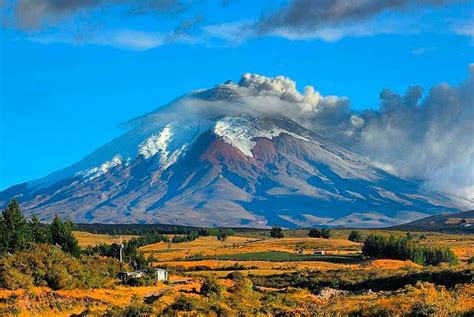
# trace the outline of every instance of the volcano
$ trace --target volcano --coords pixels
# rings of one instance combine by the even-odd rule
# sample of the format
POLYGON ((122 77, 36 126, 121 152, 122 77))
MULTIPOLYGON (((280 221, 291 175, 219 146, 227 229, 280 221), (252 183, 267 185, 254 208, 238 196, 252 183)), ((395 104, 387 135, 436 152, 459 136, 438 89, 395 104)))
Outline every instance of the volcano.
MULTIPOLYGON (((263 76, 245 74, 238 84, 229 81, 210 89, 194 91, 154 111, 127 123, 127 132, 96 150, 78 162, 43 178, 11 187, 0 193, 0 203, 4 205, 15 196, 28 216, 35 214, 43 221, 49 221, 57 214, 78 223, 161 223, 198 226, 265 227, 276 224, 286 227, 315 226, 379 227, 399 224, 441 212, 457 212, 461 207, 455 197, 424 191, 418 181, 401 177, 378 167, 369 160, 329 141, 312 130, 284 115, 284 111, 273 112, 265 105, 272 99, 278 99, 282 105, 305 102, 306 96, 296 95, 292 89, 273 81, 280 91, 275 95, 275 87, 255 86, 255 82, 262 81, 263 76), (250 105, 248 96, 260 96, 258 109, 250 105)), ((335 103, 334 97, 316 96, 320 102, 335 103)))

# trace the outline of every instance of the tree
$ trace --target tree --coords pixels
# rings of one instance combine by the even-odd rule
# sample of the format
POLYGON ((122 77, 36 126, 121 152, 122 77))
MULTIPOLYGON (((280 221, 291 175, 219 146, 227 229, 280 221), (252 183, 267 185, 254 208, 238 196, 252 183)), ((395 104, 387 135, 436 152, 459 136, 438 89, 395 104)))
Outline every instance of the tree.
POLYGON ((226 230, 220 229, 219 230, 219 231, 217 235, 217 239, 222 242, 223 245, 226 240, 227 240, 228 236, 228 232, 226 230))
POLYGON ((64 252, 66 252, 76 257, 80 257, 80 248, 77 240, 72 233, 73 224, 69 221, 63 222, 61 218, 56 214, 52 222, 50 227, 51 235, 51 240, 52 244, 56 244, 60 246, 64 252))
POLYGON ((332 234, 331 235, 331 230, 326 228, 325 229, 321 229, 321 237, 325 239, 329 239, 330 238, 332 234))
POLYGON ((4 211, 2 212, 2 216, 0 220, 0 242, 2 245, 2 249, 7 252, 13 253, 17 251, 25 249, 31 238, 31 233, 26 220, 22 213, 20 208, 16 200, 12 199, 4 211))
POLYGON ((321 231, 319 229, 315 228, 310 228, 309 233, 308 231, 308 236, 310 237, 317 238, 321 238, 321 231))
POLYGON ((282 228, 276 225, 274 225, 271 230, 270 232, 270 236, 274 238, 283 238, 284 236, 284 234, 282 228))
POLYGON ((348 238, 348 240, 355 242, 361 242, 363 240, 360 232, 355 230, 352 230, 348 238))
POLYGON ((47 226, 41 223, 36 215, 34 215, 31 219, 28 224, 31 232, 31 236, 32 240, 36 243, 50 243, 51 239, 50 235, 50 231, 47 226))
POLYGON ((424 265, 437 265, 444 262, 454 264, 456 264, 458 260, 454 253, 450 248, 436 247, 428 247, 417 245, 414 240, 405 238, 398 238, 392 235, 387 239, 386 237, 379 235, 371 235, 365 240, 362 251, 364 255, 376 258, 389 258, 393 259, 406 260, 408 259, 416 263, 424 265))

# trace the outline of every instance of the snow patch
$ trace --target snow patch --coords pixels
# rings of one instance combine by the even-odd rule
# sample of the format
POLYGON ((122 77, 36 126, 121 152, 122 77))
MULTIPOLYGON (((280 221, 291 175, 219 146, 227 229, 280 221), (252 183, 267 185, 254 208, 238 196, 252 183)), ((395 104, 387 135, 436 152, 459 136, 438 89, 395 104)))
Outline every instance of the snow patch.
POLYGON ((78 173, 89 180, 95 179, 96 178, 106 173, 112 168, 117 166, 122 165, 122 159, 121 155, 116 155, 109 161, 107 161, 103 163, 99 166, 97 167, 91 168, 85 171, 78 173))
POLYGON ((214 129, 214 133, 223 139, 223 141, 227 143, 240 151, 246 156, 253 157, 252 151, 256 145, 255 138, 263 138, 272 139, 283 133, 287 134, 295 138, 309 142, 310 140, 302 136, 275 126, 260 127, 257 119, 253 119, 246 117, 226 117, 216 122, 214 129))
POLYGON ((166 158, 169 154, 167 148, 173 134, 170 126, 168 123, 164 128, 159 134, 155 134, 147 138, 146 140, 139 144, 138 149, 138 154, 143 156, 146 160, 160 152, 162 157, 166 158))

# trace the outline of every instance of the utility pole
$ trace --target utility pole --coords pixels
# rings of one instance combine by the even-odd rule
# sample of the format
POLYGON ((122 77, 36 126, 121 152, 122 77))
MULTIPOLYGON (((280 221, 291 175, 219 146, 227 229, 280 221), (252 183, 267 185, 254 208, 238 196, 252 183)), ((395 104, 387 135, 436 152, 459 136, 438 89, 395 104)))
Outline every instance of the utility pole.
POLYGON ((119 256, 120 268, 122 272, 123 270, 123 253, 124 245, 122 241, 122 240, 121 238, 120 245, 120 249, 119 256))

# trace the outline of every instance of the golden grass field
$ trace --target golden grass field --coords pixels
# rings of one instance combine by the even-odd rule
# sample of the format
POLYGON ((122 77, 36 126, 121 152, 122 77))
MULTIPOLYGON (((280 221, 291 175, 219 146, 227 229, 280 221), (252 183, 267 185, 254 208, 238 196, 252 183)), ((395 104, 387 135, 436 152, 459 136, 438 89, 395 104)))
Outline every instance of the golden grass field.
POLYGON ((74 234, 78 241, 81 248, 89 246, 93 246, 102 243, 108 244, 117 243, 128 240, 137 236, 129 235, 116 236, 105 234, 95 234, 87 232, 75 231, 74 234))
MULTIPOLYGON (((224 243, 211 236, 199 238, 191 242, 175 243, 158 243, 145 246, 140 249, 145 255, 154 257, 153 267, 166 267, 171 273, 170 283, 160 282, 152 286, 133 287, 129 286, 114 286, 102 289, 82 290, 77 289, 54 291, 50 289, 37 287, 27 290, 6 291, 0 289, 0 309, 15 298, 17 310, 13 315, 28 316, 66 316, 87 311, 100 315, 112 307, 125 307, 136 302, 145 303, 158 312, 163 311, 177 299, 182 296, 198 299, 203 297, 199 292, 204 279, 210 276, 219 278, 219 282, 226 287, 225 298, 233 299, 231 290, 234 282, 227 278, 228 274, 237 269, 246 276, 267 277, 296 272, 346 272, 354 275, 360 272, 392 274, 399 272, 422 272, 424 268, 409 261, 404 261, 385 259, 359 261, 354 263, 338 263, 315 260, 295 261, 238 260, 218 259, 222 257, 240 256, 251 253, 285 252, 290 255, 296 254, 296 250, 304 249, 303 255, 312 255, 315 250, 324 251, 326 256, 341 255, 357 255, 361 253, 362 244, 346 240, 350 230, 333 230, 333 235, 330 239, 308 238, 303 230, 287 231, 287 237, 280 239, 271 239, 260 231, 254 233, 248 232, 229 237, 224 243)), ((315 309, 322 309, 331 316, 360 310, 377 311, 378 307, 395 311, 409 311, 420 299, 437 307, 447 307, 438 309, 439 316, 448 316, 454 312, 474 311, 474 285, 459 286, 452 290, 425 282, 406 287, 403 291, 341 295, 325 298, 304 289, 281 289, 269 287, 258 287, 259 298, 284 291, 285 301, 300 303, 292 308, 283 303, 276 304, 278 309, 304 314, 315 309)), ((461 262, 456 269, 473 268, 465 262, 474 255, 474 235, 453 235, 434 233, 423 233, 426 238, 419 243, 451 246, 461 262)), ((82 232, 74 232, 81 246, 90 246, 100 243, 111 244, 132 238, 134 236, 115 236, 82 232)), ((360 230, 364 236, 375 232, 372 230, 360 230)), ((375 233, 388 234, 393 233, 385 230, 376 230, 375 233)), ((422 233, 416 233, 412 233, 416 240, 422 233)), ((222 309, 232 309, 222 302, 222 309)), ((404 236, 405 232, 392 232, 404 236)), ((251 304, 243 302, 244 307, 251 304)))

